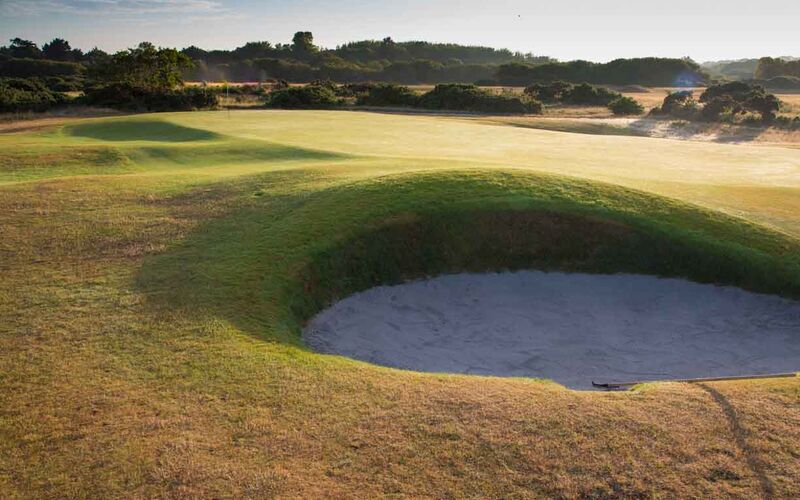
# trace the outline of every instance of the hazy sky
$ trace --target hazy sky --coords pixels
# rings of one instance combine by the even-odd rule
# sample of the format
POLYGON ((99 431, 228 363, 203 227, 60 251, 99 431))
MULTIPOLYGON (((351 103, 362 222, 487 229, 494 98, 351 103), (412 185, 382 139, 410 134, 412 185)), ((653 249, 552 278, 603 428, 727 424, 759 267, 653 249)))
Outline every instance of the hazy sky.
POLYGON ((556 57, 563 60, 578 58, 601 61, 622 57, 645 56, 690 56, 699 61, 718 59, 788 55, 800 56, 800 0, 678 0, 662 1, 640 0, 507 0, 408 0, 388 3, 375 0, 283 0, 0 0, 0 38, 7 39, 18 36, 42 43, 56 36, 68 39, 74 46, 87 49, 96 45, 111 52, 147 40, 163 46, 183 47, 193 44, 205 48, 233 48, 249 41, 288 42, 296 30, 312 30, 317 44, 328 48, 349 41, 390 36, 396 40, 424 40, 486 45, 556 57))

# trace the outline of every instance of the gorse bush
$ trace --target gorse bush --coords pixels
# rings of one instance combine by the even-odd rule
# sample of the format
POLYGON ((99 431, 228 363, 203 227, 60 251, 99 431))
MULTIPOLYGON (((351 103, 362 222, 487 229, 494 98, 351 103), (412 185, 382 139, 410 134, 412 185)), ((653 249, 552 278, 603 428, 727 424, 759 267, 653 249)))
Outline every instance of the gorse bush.
POLYGON ((137 111, 186 111, 216 107, 218 96, 213 90, 201 87, 190 87, 167 90, 142 88, 131 84, 118 82, 106 85, 88 88, 85 92, 83 102, 90 105, 137 111))
POLYGON ((662 116, 676 118, 684 120, 692 120, 697 118, 699 111, 698 103, 694 98, 693 91, 678 91, 669 93, 665 98, 661 106, 652 109, 650 114, 656 116, 662 116))
POLYGON ((629 115, 638 115, 644 112, 644 107, 631 97, 621 96, 608 104, 608 108, 612 111, 614 115, 618 115, 622 116, 629 115))
POLYGON ((619 101, 612 110, 617 109, 619 114, 638 114, 643 111, 636 101, 630 98, 623 99, 622 95, 606 88, 584 83, 575 85, 564 81, 556 81, 548 83, 536 83, 525 88, 524 94, 545 103, 554 104, 558 103, 581 106, 610 106, 612 102, 619 101))
POLYGON ((540 102, 531 98, 523 99, 517 96, 493 94, 474 85, 460 84, 440 84, 430 91, 420 96, 417 105, 422 108, 440 110, 452 110, 510 114, 541 113, 542 107, 540 102))
POLYGON ((782 103, 775 95, 767 93, 763 87, 744 82, 732 82, 723 84, 713 85, 707 88, 696 102, 691 91, 675 92, 667 95, 661 106, 652 110, 650 114, 690 120, 701 120, 711 122, 724 122, 753 124, 757 121, 766 124, 774 123, 782 103))
POLYGON ((302 109, 324 109, 350 102, 349 98, 356 97, 355 104, 369 106, 414 107, 435 110, 464 111, 509 114, 541 113, 542 107, 540 102, 527 96, 522 97, 506 94, 495 94, 472 85, 462 84, 442 84, 422 95, 418 95, 409 88, 402 85, 366 83, 340 86, 333 84, 323 83, 272 91, 267 100, 267 107, 302 109))
POLYGON ((268 97, 267 106, 275 108, 298 109, 325 109, 333 107, 340 104, 340 100, 332 89, 326 86, 308 85, 300 87, 291 87, 278 90, 271 92, 268 97))
POLYGON ((700 102, 705 104, 707 108, 712 108, 710 112, 703 111, 703 117, 712 120, 718 119, 723 114, 735 115, 749 113, 757 113, 765 124, 774 121, 777 112, 780 108, 781 102, 775 95, 767 93, 763 87, 742 82, 733 82, 724 84, 714 85, 707 88, 700 97, 700 102))
POLYGON ((373 84, 364 92, 360 93, 357 100, 357 105, 376 106, 388 106, 407 107, 414 106, 419 102, 419 96, 406 86, 391 84, 373 84))
POLYGON ((0 78, 0 112, 13 112, 46 111, 57 105, 66 103, 70 100, 63 94, 51 91, 43 82, 37 79, 11 78, 0 78))
POLYGON ((57 92, 78 92, 82 90, 85 82, 82 78, 70 77, 61 77, 55 76, 45 78, 44 81, 47 87, 51 90, 57 92))
POLYGON ((597 87, 584 82, 564 90, 561 96, 561 102, 574 105, 606 106, 617 99, 623 95, 603 87, 597 87))
POLYGON ((555 81, 550 83, 536 83, 525 88, 524 94, 530 97, 538 100, 544 103, 557 103, 562 101, 563 96, 573 88, 573 84, 562 81, 555 81))
POLYGON ((4 60, 0 59, 0 76, 5 77, 15 77, 26 78, 37 77, 66 76, 79 77, 83 75, 85 68, 80 64, 69 62, 25 58, 23 59, 10 59, 4 60))

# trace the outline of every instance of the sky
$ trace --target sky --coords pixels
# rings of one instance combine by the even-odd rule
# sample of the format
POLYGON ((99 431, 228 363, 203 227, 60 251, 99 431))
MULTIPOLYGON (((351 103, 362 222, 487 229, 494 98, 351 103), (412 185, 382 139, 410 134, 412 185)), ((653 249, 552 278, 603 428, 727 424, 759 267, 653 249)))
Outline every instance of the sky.
POLYGON ((107 51, 116 51, 146 40, 161 46, 182 48, 193 44, 206 49, 231 49, 250 41, 289 42, 295 31, 313 31, 316 45, 331 47, 350 41, 391 37, 396 41, 419 40, 489 46, 555 57, 562 60, 584 59, 602 62, 621 57, 659 56, 670 57, 689 56, 698 61, 786 55, 800 56, 800 0, 672 0, 668 1, 631 0, 411 0, 388 2, 375 0, 43 0, 0 0, 0 43, 17 36, 42 44, 58 36, 85 50, 97 46, 107 51))

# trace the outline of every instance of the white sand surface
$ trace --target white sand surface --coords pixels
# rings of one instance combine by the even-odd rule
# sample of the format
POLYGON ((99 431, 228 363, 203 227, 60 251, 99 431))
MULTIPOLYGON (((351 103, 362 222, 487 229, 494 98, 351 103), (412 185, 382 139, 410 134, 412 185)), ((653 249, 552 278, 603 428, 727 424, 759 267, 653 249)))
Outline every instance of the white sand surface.
POLYGON ((316 351, 338 354, 376 364, 419 371, 548 378, 575 389, 591 388, 591 381, 601 382, 743 375, 800 371, 800 302, 724 287, 638 275, 591 275, 528 271, 512 273, 460 274, 368 290, 342 300, 313 318, 304 330, 304 341, 316 351))

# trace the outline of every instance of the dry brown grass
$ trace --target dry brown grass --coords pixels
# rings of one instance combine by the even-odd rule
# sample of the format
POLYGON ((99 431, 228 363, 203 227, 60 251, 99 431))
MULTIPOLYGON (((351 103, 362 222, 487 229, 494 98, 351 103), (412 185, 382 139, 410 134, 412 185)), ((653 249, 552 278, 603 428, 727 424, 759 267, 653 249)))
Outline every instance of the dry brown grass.
POLYGON ((766 483, 775 497, 796 496, 800 434, 800 379, 712 384, 733 409, 738 428, 733 428, 724 408, 708 393, 697 386, 666 384, 629 393, 579 393, 528 381, 412 374, 353 363, 295 363, 287 349, 251 339, 223 323, 198 321, 177 311, 154 310, 130 282, 144 256, 162 251, 205 219, 230 211, 233 193, 215 191, 190 197, 141 196, 137 191, 113 189, 105 180, 43 182, 0 191, 0 225, 4 230, 0 312, 2 316, 0 370, 4 389, 0 395, 0 486, 8 496, 123 496, 216 497, 220 496, 357 497, 376 496, 566 498, 593 497, 753 498, 762 495, 766 483), (747 456, 759 457, 755 469, 747 456))

